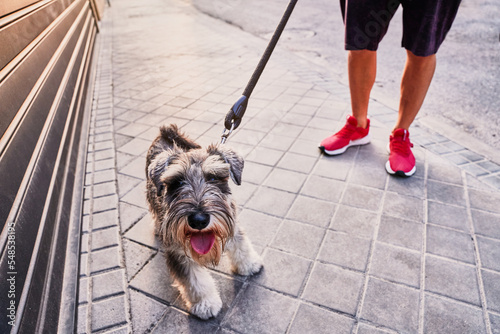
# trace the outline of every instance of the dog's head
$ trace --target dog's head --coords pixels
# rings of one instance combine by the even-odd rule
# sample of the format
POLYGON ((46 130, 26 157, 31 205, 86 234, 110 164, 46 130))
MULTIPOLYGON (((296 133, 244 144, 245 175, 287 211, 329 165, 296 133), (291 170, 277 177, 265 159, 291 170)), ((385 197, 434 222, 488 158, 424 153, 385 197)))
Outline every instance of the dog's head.
POLYGON ((168 149, 156 155, 147 168, 148 188, 148 200, 158 225, 157 231, 167 245, 177 244, 183 247, 186 254, 202 265, 219 263, 227 238, 233 236, 236 212, 237 208, 232 198, 229 183, 229 177, 240 186, 243 167, 243 159, 231 149, 223 145, 212 145, 207 148, 184 149, 174 145, 168 149))

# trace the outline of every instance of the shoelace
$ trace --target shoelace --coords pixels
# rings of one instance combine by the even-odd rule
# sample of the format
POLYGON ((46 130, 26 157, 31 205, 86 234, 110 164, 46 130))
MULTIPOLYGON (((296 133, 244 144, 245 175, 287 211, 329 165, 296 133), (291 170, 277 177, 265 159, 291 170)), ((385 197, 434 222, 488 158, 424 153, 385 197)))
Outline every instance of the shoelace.
POLYGON ((400 138, 393 138, 391 141, 391 152, 393 152, 402 155, 408 156, 410 153, 413 146, 413 145, 414 144, 409 141, 410 140, 406 141, 400 138))
POLYGON ((344 139, 350 139, 352 135, 356 130, 356 127, 353 126, 349 124, 346 124, 340 131, 336 133, 336 136, 340 137, 344 139))

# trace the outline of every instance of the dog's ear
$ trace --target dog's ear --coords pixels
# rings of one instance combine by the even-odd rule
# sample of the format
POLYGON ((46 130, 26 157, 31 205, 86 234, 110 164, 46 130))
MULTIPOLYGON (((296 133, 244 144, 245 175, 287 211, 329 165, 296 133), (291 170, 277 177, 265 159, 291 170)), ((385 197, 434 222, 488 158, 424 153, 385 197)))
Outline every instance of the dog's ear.
POLYGON ((220 156, 224 161, 230 165, 230 174, 231 178, 236 185, 241 185, 242 175, 244 165, 244 161, 242 157, 230 148, 223 145, 210 145, 207 150, 209 154, 216 154, 220 156))
POLYGON ((163 191, 165 186, 161 180, 162 175, 167 168, 169 164, 176 155, 169 151, 164 151, 156 156, 151 162, 148 168, 148 178, 152 181, 155 186, 157 190, 157 195, 158 197, 162 196, 163 191))

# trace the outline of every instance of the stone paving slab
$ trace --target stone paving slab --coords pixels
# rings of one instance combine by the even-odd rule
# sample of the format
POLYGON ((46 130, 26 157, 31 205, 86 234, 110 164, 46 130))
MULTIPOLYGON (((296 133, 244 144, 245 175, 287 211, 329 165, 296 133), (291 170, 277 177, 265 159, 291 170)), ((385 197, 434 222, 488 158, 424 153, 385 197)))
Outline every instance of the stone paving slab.
POLYGON ((339 157, 325 157, 318 152, 316 143, 342 125, 349 110, 349 89, 328 76, 328 72, 278 47, 252 96, 243 124, 228 141, 246 160, 242 186, 231 187, 240 209, 239 222, 264 260, 264 270, 251 278, 232 274, 228 259, 224 256, 219 267, 210 269, 221 295, 223 306, 220 315, 205 322, 191 315, 172 282, 145 203, 145 152, 158 133, 158 125, 174 123, 202 145, 219 141, 225 114, 241 93, 267 42, 196 11, 188 1, 178 0, 113 1, 101 23, 96 56, 97 68, 89 142, 82 234, 78 322, 77 333, 491 333, 500 333, 500 191, 498 166, 481 155, 417 124, 412 129, 418 173, 407 179, 391 177, 384 170, 387 140, 397 112, 372 99, 370 106, 372 143, 351 149, 339 157))

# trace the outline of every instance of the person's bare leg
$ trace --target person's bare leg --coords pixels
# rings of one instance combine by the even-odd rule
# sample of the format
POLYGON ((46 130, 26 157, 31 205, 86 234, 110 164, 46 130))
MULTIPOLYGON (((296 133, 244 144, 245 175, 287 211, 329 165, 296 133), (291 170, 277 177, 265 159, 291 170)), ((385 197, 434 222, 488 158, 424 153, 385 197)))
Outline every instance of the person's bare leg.
POLYGON ((418 113, 424 101, 427 92, 433 77, 436 66, 436 56, 434 55, 423 57, 414 55, 411 51, 407 51, 407 57, 401 83, 401 94, 398 118, 394 129, 401 128, 408 130, 418 113))
POLYGON ((357 119, 359 127, 367 128, 367 113, 371 90, 375 81, 377 64, 376 51, 364 50, 354 50, 348 52, 348 68, 349 84, 351 97, 352 115, 357 119))

